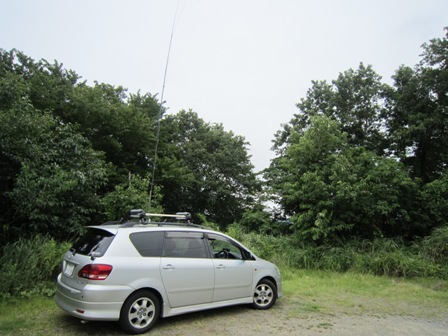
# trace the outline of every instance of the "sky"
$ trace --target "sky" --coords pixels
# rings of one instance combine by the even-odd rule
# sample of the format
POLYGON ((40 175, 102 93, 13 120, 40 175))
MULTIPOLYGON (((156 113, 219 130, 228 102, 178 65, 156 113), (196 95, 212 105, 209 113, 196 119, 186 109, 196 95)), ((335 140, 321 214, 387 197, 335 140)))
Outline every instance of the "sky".
POLYGON ((204 122, 222 124, 225 130, 245 138, 256 172, 266 168, 275 154, 271 150, 274 134, 298 112, 296 105, 306 94, 314 79, 330 81, 346 70, 358 68, 359 64, 371 65, 386 83, 392 83, 391 77, 401 65, 414 66, 419 62, 423 43, 444 36, 443 27, 448 26, 448 0, 440 0, 189 0, 0 0, 0 48, 8 51, 14 48, 37 60, 58 61, 67 69, 73 70, 91 85, 96 81, 127 88, 129 93, 148 93, 162 95, 169 113, 174 114, 181 110, 193 110, 204 122))

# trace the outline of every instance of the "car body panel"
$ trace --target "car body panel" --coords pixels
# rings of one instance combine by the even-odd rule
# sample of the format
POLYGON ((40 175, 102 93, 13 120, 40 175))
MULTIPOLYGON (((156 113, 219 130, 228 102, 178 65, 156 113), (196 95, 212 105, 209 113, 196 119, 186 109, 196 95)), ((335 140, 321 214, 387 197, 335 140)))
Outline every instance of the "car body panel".
POLYGON ((224 259, 212 259, 215 271, 215 283, 213 297, 213 302, 217 302, 242 298, 251 296, 252 292, 253 276, 253 261, 224 259))
POLYGON ((211 259, 204 259, 198 258, 194 259, 184 258, 161 258, 161 274, 166 294, 168 298, 170 307, 175 308, 193 305, 211 303, 213 297, 215 276, 214 273, 213 263, 211 259))

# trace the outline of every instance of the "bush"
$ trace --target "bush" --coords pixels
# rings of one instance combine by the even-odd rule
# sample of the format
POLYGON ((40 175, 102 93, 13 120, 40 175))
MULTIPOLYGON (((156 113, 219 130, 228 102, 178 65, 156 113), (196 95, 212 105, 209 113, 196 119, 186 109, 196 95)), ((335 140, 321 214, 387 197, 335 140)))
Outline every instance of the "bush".
POLYGON ((431 235, 422 240, 421 245, 421 255, 432 260, 436 262, 448 264, 448 226, 444 226, 446 227, 441 227, 434 230, 431 235))
POLYGON ((58 243, 52 238, 41 236, 37 236, 32 239, 21 239, 13 243, 9 243, 2 248, 0 256, 0 288, 0 297, 18 296, 17 295, 27 296, 31 294, 41 294, 52 295, 54 292, 54 282, 61 266, 63 254, 69 249, 69 243, 58 243))
POLYGON ((272 261, 280 267, 285 269, 292 268, 325 270, 341 272, 351 271, 359 273, 398 277, 433 277, 448 279, 448 262, 447 255, 448 229, 439 229, 434 231, 433 235, 412 246, 408 246, 400 239, 379 238, 372 240, 353 240, 344 244, 318 246, 314 245, 307 245, 299 242, 289 235, 276 236, 254 233, 246 233, 234 224, 227 233, 240 241, 260 257, 272 261))

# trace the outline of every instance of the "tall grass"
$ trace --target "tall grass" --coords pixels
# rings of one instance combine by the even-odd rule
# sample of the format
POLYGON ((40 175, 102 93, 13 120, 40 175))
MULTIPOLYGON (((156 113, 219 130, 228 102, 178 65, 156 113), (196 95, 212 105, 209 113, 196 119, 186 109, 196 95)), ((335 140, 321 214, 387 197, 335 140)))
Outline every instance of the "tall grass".
POLYGON ((399 239, 378 238, 374 240, 354 240, 334 246, 315 246, 302 244, 290 236, 273 236, 255 233, 246 233, 236 226, 232 226, 227 233, 236 238, 262 258, 269 260, 284 268, 291 268, 325 270, 341 272, 351 271, 356 273, 410 278, 417 277, 435 277, 448 280, 448 228, 437 230, 430 236, 409 246, 399 239))
POLYGON ((52 295, 54 291, 54 283, 56 276, 60 269, 63 255, 69 248, 67 243, 59 244, 52 238, 41 236, 37 236, 32 239, 21 239, 15 242, 5 245, 0 252, 0 298, 6 298, 12 296, 26 296, 39 293, 40 294, 52 295))
POLYGON ((422 240, 421 245, 420 243, 421 248, 420 253, 425 257, 437 262, 444 263, 448 263, 448 224, 447 226, 435 229, 431 235, 422 240))
MULTIPOLYGON (((228 230, 229 235, 239 240, 259 256, 275 263, 284 269, 311 269, 341 272, 349 271, 364 274, 380 275, 411 278, 416 277, 434 277, 448 280, 448 227, 436 229, 432 235, 409 246, 398 240, 389 239, 361 240, 353 240, 343 245, 331 246, 310 246, 299 242, 293 237, 288 235, 276 236, 251 232, 247 233, 237 225, 231 225, 228 230)), ((4 246, 0 251, 0 299, 15 296, 28 296, 35 294, 53 295, 56 276, 60 270, 63 255, 70 247, 68 243, 59 243, 50 237, 38 236, 32 239, 22 239, 4 246)))

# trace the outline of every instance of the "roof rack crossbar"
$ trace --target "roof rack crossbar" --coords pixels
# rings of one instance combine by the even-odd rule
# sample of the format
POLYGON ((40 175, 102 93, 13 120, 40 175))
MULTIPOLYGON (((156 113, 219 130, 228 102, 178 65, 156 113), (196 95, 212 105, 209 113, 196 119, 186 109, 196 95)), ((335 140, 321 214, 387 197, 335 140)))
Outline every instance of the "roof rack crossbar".
POLYGON ((130 217, 133 218, 143 219, 144 218, 156 217, 175 218, 179 220, 187 220, 191 219, 191 214, 187 212, 179 212, 175 214, 170 214, 150 213, 146 213, 144 210, 140 209, 134 209, 130 211, 130 217))
POLYGON ((174 214, 161 214, 149 213, 145 213, 146 217, 163 217, 172 218, 187 219, 187 216, 183 214, 182 215, 174 214))

